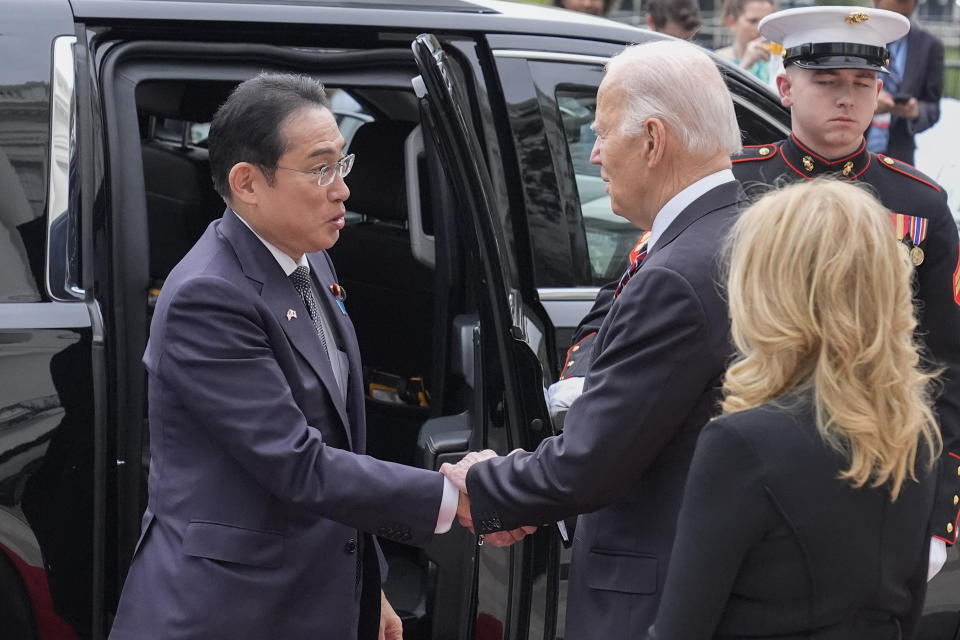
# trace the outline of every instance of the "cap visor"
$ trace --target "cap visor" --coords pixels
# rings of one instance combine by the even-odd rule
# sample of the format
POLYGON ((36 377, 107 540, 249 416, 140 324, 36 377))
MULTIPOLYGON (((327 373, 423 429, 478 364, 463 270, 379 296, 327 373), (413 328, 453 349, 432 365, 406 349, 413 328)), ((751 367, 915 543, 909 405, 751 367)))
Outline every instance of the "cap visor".
POLYGON ((800 68, 814 71, 819 70, 860 69, 874 71, 885 74, 889 74, 889 70, 884 66, 859 57, 839 56, 832 56, 830 57, 824 57, 813 60, 807 60, 799 59, 786 62, 787 65, 793 64, 800 68))

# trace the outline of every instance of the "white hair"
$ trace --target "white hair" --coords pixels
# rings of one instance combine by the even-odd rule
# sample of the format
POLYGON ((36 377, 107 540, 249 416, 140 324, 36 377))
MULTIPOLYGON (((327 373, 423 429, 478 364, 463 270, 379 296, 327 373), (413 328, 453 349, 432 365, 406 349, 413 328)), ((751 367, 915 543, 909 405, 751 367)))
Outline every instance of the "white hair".
POLYGON ((647 119, 656 117, 664 121, 669 129, 680 139, 689 153, 706 156, 721 152, 729 156, 741 150, 740 133, 731 96, 714 62, 698 47, 687 42, 674 40, 664 40, 630 46, 609 60, 606 68, 608 75, 616 74, 626 98, 625 112, 621 124, 621 131, 628 135, 638 133, 647 119))

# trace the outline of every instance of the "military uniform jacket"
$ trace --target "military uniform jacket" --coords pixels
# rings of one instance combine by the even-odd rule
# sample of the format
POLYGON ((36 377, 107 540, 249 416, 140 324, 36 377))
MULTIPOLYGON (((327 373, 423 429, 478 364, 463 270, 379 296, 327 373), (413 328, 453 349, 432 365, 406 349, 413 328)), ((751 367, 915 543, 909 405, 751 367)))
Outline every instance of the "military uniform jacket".
POLYGON ((867 151, 864 144, 851 156, 829 161, 819 156, 792 135, 789 139, 773 144, 745 147, 743 154, 734 159, 734 172, 750 197, 758 197, 771 188, 788 183, 826 175, 868 183, 891 213, 891 225, 916 264, 915 297, 920 322, 918 333, 925 346, 927 360, 945 369, 940 379, 941 389, 936 404, 944 445, 938 490, 932 522, 932 534, 950 544, 956 543, 960 497, 960 283, 958 271, 958 230, 948 208, 944 191, 931 179, 911 166, 888 156, 867 151))

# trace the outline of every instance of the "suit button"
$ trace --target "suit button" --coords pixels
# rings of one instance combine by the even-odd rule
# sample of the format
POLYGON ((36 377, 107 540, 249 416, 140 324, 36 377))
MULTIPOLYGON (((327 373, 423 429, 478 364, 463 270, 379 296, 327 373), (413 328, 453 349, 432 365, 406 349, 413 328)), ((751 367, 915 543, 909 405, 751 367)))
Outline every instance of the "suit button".
POLYGON ((357 550, 357 544, 356 540, 351 538, 347 542, 345 546, 346 553, 351 554, 355 553, 357 550))
POLYGON ((952 533, 954 528, 953 524, 948 522, 946 527, 947 533, 952 533))
POLYGON ((960 495, 954 495, 953 499, 953 503, 955 506, 959 504, 957 503, 960 503, 960 495))

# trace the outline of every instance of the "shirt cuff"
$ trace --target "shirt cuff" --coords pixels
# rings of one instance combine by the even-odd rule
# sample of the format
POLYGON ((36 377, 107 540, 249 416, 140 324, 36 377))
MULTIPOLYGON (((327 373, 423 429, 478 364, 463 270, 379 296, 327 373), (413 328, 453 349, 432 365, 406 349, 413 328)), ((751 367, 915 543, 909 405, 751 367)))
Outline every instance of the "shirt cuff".
POLYGON ((459 491, 448 478, 444 477, 444 483, 443 494, 436 526, 434 534, 442 534, 448 532, 451 528, 455 516, 456 516, 459 499, 459 491))

